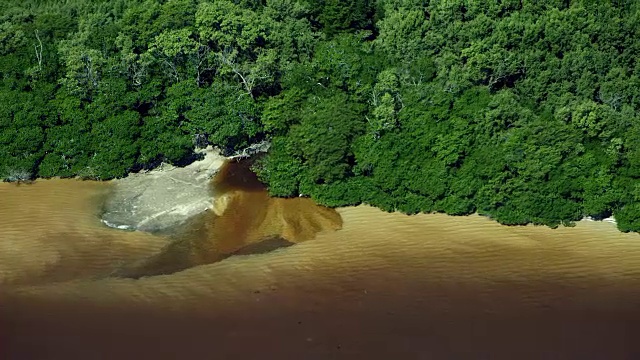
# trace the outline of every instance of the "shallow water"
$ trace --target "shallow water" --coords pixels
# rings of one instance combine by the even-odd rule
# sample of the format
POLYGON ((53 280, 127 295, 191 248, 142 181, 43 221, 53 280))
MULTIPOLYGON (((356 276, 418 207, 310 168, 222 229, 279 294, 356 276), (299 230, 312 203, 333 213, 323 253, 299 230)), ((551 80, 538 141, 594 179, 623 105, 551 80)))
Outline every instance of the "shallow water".
POLYGON ((296 198, 290 199, 270 198, 262 185, 250 170, 250 164, 247 160, 240 162, 232 161, 223 166, 219 174, 213 181, 214 195, 217 199, 213 211, 201 214, 174 231, 170 244, 153 256, 117 272, 121 276, 138 278, 143 276, 162 275, 169 274, 199 265, 215 263, 233 255, 242 254, 263 253, 312 239, 320 232, 333 231, 342 228, 342 218, 336 210, 317 205, 308 198, 296 198))
POLYGON ((52 179, 18 187, 0 183, 0 358, 105 358, 277 358, 290 359, 363 358, 639 358, 640 349, 640 237, 636 234, 620 234, 611 223, 580 222, 575 228, 505 227, 478 216, 461 217, 389 214, 366 206, 331 211, 303 199, 269 199, 258 187, 231 186, 223 190, 227 196, 225 215, 204 214, 173 237, 108 229, 99 222, 99 205, 110 184, 52 179), (143 272, 168 274, 134 279, 109 277, 115 270, 141 262, 143 272), (275 245, 300 243, 261 254, 229 256, 238 252, 261 252, 259 240, 280 239, 275 245), (169 252, 171 242, 188 251, 169 252), (165 252, 164 262, 148 261, 165 252))

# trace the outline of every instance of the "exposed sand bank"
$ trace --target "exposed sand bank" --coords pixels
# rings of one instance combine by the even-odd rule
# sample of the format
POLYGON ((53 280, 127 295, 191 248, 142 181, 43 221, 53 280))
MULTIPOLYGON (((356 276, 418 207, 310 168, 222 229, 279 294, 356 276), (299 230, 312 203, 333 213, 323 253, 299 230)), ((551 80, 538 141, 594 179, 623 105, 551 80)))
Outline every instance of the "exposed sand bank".
POLYGON ((112 190, 105 203, 101 217, 104 224, 110 227, 125 230, 135 230, 155 232, 171 228, 181 224, 196 215, 212 209, 219 215, 223 212, 228 199, 217 200, 212 196, 210 186, 211 180, 220 170, 224 163, 233 159, 245 158, 268 151, 270 144, 267 140, 251 145, 230 156, 223 156, 220 150, 210 146, 205 149, 195 150, 201 155, 202 159, 180 168, 165 164, 151 171, 131 174, 126 178, 114 180, 112 190))
POLYGON ((227 159, 216 149, 210 147, 201 151, 203 159, 181 168, 165 165, 148 172, 132 174, 125 178, 113 181, 113 189, 104 206, 102 221, 107 225, 114 228, 148 231, 157 231, 166 229, 180 224, 193 216, 213 208, 214 202, 209 186, 211 178, 218 172, 227 159))
POLYGON ((601 220, 597 220, 589 216, 582 218, 581 221, 600 221, 614 224, 618 224, 617 223, 614 217, 608 217, 601 220))

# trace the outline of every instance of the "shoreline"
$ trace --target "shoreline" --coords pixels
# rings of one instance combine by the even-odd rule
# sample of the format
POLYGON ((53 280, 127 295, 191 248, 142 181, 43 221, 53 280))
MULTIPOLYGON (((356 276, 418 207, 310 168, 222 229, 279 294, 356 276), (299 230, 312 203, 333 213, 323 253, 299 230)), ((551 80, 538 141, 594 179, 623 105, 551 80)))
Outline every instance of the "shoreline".
MULTIPOLYGON (((184 219, 186 221, 197 215, 207 211, 213 211, 217 216, 221 216, 225 211, 230 199, 230 193, 222 196, 215 196, 211 195, 207 204, 208 206, 184 219)), ((97 214, 99 222, 107 228, 131 232, 132 231, 141 231, 134 226, 114 223, 102 218, 102 212, 97 214)), ((98 183, 112 184, 117 180, 88 180, 77 178, 62 178, 57 177, 53 178, 41 178, 31 183, 39 181, 68 181, 72 180, 93 182, 98 183)), ((609 217, 599 220, 595 219, 590 216, 586 216, 575 223, 596 223, 618 225, 614 217, 609 217)), ((538 226, 549 227, 545 225, 534 225, 530 223, 523 225, 503 225, 490 217, 474 213, 467 215, 462 215, 462 217, 469 217, 475 215, 486 218, 500 225, 510 227, 517 227, 538 226)), ((336 207, 335 210, 339 212, 354 208, 363 207, 369 207, 381 210, 377 207, 366 204, 361 204, 356 206, 352 206, 336 207)), ((416 216, 414 215, 409 215, 396 211, 395 213, 404 215, 408 217, 416 216)), ((440 213, 421 213, 416 215, 431 215, 440 213)), ((442 214, 453 217, 459 217, 461 216, 450 215, 442 213, 442 214)), ((559 224, 558 228, 568 227, 559 224)), ((620 232, 621 234, 625 232, 620 232)))
POLYGON ((583 217, 580 221, 597 222, 604 222, 614 224, 618 225, 617 224, 617 222, 614 217, 609 217, 599 220, 595 219, 590 216, 585 216, 587 217, 583 217))
MULTIPOLYGON (((124 178, 106 180, 84 179, 80 177, 66 178, 57 177, 47 178, 38 178, 26 183, 6 183, 13 185, 29 185, 40 181, 59 180, 68 180, 85 181, 109 184, 115 187, 122 185, 126 188, 136 181, 143 182, 147 181, 152 182, 160 178, 166 177, 172 181, 186 186, 193 185, 206 189, 205 194, 201 193, 194 202, 162 208, 153 206, 154 213, 134 224, 118 221, 113 221, 103 216, 107 211, 103 210, 98 216, 101 224, 109 228, 127 231, 149 231, 162 230, 179 224, 207 211, 212 211, 219 216, 223 214, 229 201, 226 196, 214 196, 210 189, 211 181, 218 173, 224 164, 233 159, 249 157, 260 151, 244 151, 231 156, 223 156, 219 149, 209 146, 206 148, 197 150, 198 153, 203 154, 203 158, 183 167, 178 167, 164 163, 151 170, 146 170, 136 173, 130 173, 124 178), (192 182, 182 180, 170 175, 179 173, 187 174, 192 182), (169 224, 157 225, 163 217, 172 217, 180 220, 172 220, 169 224), (146 226, 151 223, 151 230, 146 226)), ((598 220, 590 216, 585 216, 576 222, 585 222, 606 223, 617 225, 617 222, 613 216, 598 220)), ((128 214, 136 217, 139 213, 139 205, 133 204, 128 214)), ((140 197, 142 193, 136 193, 124 201, 130 201, 140 197)), ((335 207, 337 211, 353 208, 353 206, 335 207)), ((498 222, 489 216, 480 215, 493 221, 498 222)), ((165 189, 158 189, 158 193, 163 193, 165 189)), ((357 206, 366 206, 377 207, 365 204, 361 204, 357 206)), ((523 227, 531 224, 517 225, 523 227)), ((474 213, 465 216, 478 215, 474 213)), ((108 197, 113 197, 113 192, 108 197)), ((107 199, 105 203, 111 201, 107 199)))

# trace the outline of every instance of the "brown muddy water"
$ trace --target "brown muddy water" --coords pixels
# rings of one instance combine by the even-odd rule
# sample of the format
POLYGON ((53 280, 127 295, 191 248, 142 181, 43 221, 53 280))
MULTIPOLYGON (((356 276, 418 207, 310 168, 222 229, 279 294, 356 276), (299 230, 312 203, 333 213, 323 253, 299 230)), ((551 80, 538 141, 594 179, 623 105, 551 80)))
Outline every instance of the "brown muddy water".
POLYGON ((0 359, 340 359, 520 358, 640 359, 640 235, 621 234, 609 223, 580 222, 575 228, 505 227, 478 216, 461 217, 389 214, 367 206, 329 210, 306 199, 271 199, 241 166, 229 166, 215 179, 220 203, 216 210, 194 220, 172 234, 156 235, 105 228, 99 221, 100 204, 109 191, 110 184, 72 180, 48 180, 20 186, 0 183, 0 359), (122 278, 122 271, 140 279, 122 278))

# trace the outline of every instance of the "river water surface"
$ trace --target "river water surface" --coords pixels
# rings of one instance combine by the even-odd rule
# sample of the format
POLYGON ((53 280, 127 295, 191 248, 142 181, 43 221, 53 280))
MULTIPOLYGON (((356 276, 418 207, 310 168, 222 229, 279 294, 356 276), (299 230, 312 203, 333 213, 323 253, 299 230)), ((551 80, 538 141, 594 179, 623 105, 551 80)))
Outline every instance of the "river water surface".
POLYGON ((454 217, 438 214, 407 216, 363 206, 333 210, 317 206, 307 199, 270 199, 259 185, 240 167, 228 166, 215 181, 222 204, 217 210, 201 216, 171 234, 151 234, 110 229, 99 223, 100 206, 111 184, 70 180, 40 180, 31 185, 0 184, 0 359, 246 359, 335 359, 519 358, 640 359, 640 235, 619 233, 611 223, 581 222, 574 228, 506 227, 480 216, 454 217))

